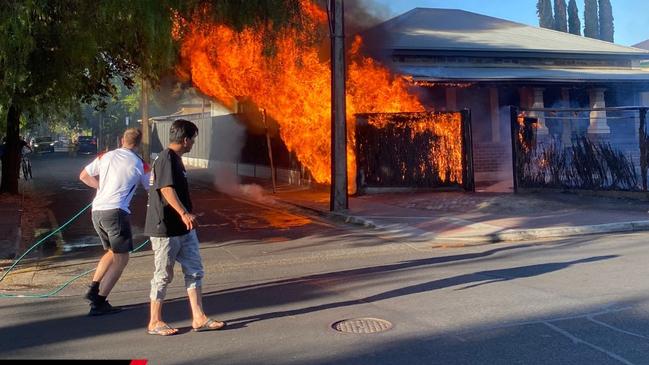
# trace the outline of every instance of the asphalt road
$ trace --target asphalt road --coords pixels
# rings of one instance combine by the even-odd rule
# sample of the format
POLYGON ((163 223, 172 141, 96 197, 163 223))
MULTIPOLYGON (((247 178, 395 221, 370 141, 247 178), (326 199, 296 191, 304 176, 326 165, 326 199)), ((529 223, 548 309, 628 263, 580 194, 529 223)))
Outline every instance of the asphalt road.
MULTIPOLYGON (((135 254, 111 296, 112 304, 128 306, 123 313, 97 318, 86 317, 88 307, 80 298, 83 284, 73 285, 51 299, 0 299, 0 359, 48 358, 101 359, 146 359, 155 364, 649 364, 648 234, 590 236, 565 240, 501 244, 441 249, 385 237, 371 231, 330 223, 278 205, 233 199, 214 191, 208 183, 196 182, 192 191, 203 226, 199 229, 206 272, 204 303, 207 313, 230 324, 225 331, 191 333, 181 272, 172 284, 163 313, 171 324, 182 329, 179 335, 167 338, 146 335, 148 291, 153 259, 149 250, 135 254), (371 318, 390 321, 391 329, 365 334, 338 332, 331 327, 337 320, 371 318)), ((35 162, 35 187, 50 201, 57 223, 89 200, 92 192, 74 189, 76 176, 85 160, 52 155, 35 162)), ((100 253, 93 247, 73 250, 31 273, 40 290, 93 265, 93 258, 100 253)), ((66 242, 93 232, 77 228, 65 238, 66 242)), ((141 201, 135 200, 134 218, 142 214, 141 201)))

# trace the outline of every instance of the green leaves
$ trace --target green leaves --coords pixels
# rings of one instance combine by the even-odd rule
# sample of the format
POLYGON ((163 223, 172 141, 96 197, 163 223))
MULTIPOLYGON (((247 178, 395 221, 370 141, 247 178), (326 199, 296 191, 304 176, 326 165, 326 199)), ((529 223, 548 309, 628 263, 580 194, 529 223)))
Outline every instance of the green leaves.
POLYGON ((54 104, 72 97, 91 104, 116 93, 114 81, 119 79, 129 88, 133 87, 137 78, 143 78, 155 85, 163 74, 168 74, 177 63, 178 40, 171 36, 175 16, 187 19, 199 17, 205 20, 225 23, 240 29, 248 25, 267 24, 269 30, 298 23, 300 8, 298 0, 107 0, 96 2, 82 0, 5 0, 0 10, 0 104, 20 103, 21 109, 30 112, 35 104, 54 104))

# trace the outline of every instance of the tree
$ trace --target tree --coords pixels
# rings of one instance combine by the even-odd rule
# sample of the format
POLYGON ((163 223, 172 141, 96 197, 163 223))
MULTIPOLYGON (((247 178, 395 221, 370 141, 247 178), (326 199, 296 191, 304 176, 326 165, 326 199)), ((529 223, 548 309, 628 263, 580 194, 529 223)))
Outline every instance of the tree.
POLYGON ((599 39, 599 28, 598 7, 597 0, 585 0, 584 7, 584 36, 592 38, 599 39))
POLYGON ((610 42, 614 42, 614 21, 611 3, 610 0, 599 0, 599 35, 600 39, 606 41, 610 42))
POLYGON ((128 89, 134 86, 135 80, 144 79, 155 85, 161 75, 173 67, 177 59, 177 42, 181 40, 171 36, 173 30, 178 31, 178 19, 193 17, 204 17, 231 25, 238 29, 248 24, 266 23, 272 29, 298 22, 300 9, 299 0, 137 0, 107 0, 96 2, 81 0, 51 0, 43 1, 4 0, 0 10, 0 115, 6 115, 7 144, 2 162, 2 177, 0 192, 17 193, 19 157, 18 144, 20 116, 29 116, 71 101, 88 103, 105 107, 105 99, 117 93, 114 81, 121 80, 128 89))
POLYGON ((564 0, 554 0, 554 29, 563 32, 567 32, 568 30, 567 14, 566 1, 564 0))
POLYGON ((568 6, 568 32, 577 35, 581 36, 581 22, 580 22, 576 0, 570 0, 568 6))
POLYGON ((551 0, 538 0, 537 5, 537 13, 539 20, 539 26, 543 28, 553 29, 554 25, 554 18, 552 13, 552 9, 551 0))

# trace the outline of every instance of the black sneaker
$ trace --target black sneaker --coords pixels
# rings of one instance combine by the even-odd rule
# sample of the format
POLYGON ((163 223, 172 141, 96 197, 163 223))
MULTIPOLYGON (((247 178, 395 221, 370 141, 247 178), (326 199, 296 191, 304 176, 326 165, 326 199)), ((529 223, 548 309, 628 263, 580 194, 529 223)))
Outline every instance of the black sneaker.
POLYGON ((88 314, 90 316, 99 316, 108 314, 112 314, 120 312, 123 310, 121 307, 114 307, 107 302, 109 301, 104 301, 103 303, 95 305, 92 305, 90 310, 88 314))

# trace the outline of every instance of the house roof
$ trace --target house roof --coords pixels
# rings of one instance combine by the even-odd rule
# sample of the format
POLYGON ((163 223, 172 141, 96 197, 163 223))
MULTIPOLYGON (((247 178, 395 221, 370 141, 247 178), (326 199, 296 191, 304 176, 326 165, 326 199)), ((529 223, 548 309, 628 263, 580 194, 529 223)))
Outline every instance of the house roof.
POLYGON ((457 9, 416 8, 378 25, 364 33, 367 43, 383 49, 413 51, 437 51, 510 52, 521 54, 537 53, 552 54, 627 56, 642 58, 649 58, 649 51, 552 30, 527 25, 457 9))
POLYGON ((412 76, 415 81, 526 81, 563 82, 607 82, 611 81, 624 82, 641 82, 646 83, 649 79, 649 72, 636 69, 592 69, 560 68, 484 67, 450 67, 428 66, 397 65, 393 69, 398 73, 412 76))
POLYGON ((646 40, 637 44, 633 45, 633 47, 642 49, 649 50, 649 39, 647 40, 646 40))

